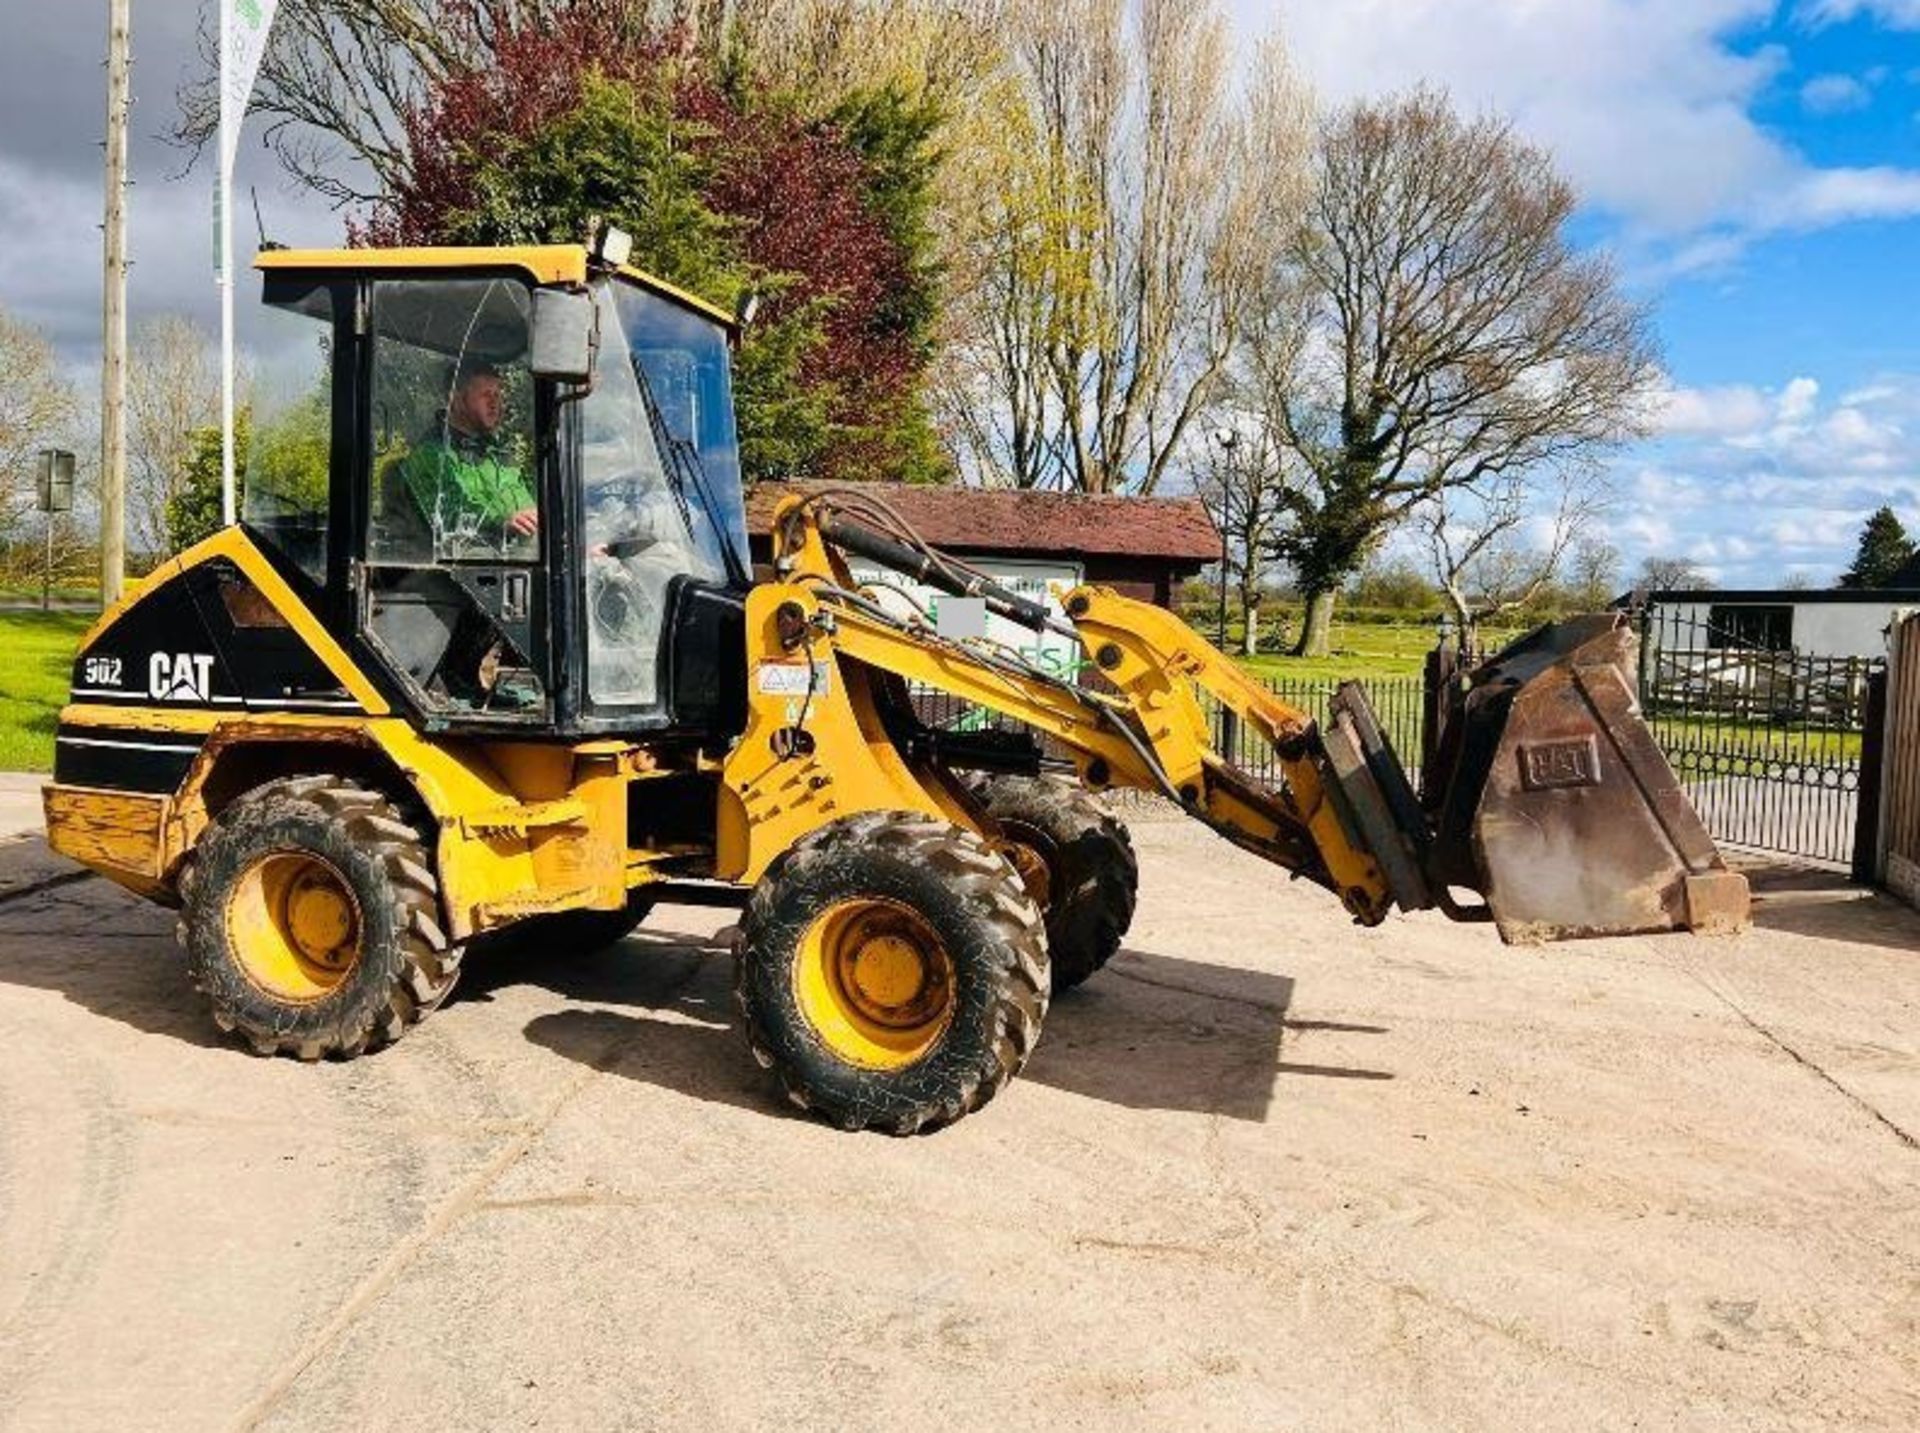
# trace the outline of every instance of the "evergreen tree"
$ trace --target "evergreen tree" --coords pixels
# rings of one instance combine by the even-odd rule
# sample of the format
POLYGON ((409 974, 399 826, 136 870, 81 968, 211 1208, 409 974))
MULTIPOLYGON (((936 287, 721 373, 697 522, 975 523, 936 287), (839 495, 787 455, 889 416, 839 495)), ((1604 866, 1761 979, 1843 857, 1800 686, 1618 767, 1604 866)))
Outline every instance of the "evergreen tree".
POLYGON ((1902 568, 1914 555, 1916 545, 1891 507, 1883 506, 1867 519, 1852 566, 1840 578, 1837 586, 1847 589, 1873 589, 1891 586, 1902 568))
MULTIPOLYGON (((222 524, 222 485, 223 447, 220 427, 211 426, 195 429, 189 439, 189 449, 179 489, 166 502, 164 515, 170 551, 176 554, 217 532, 222 524)), ((243 415, 236 419, 237 451, 244 456, 247 441, 243 415)))

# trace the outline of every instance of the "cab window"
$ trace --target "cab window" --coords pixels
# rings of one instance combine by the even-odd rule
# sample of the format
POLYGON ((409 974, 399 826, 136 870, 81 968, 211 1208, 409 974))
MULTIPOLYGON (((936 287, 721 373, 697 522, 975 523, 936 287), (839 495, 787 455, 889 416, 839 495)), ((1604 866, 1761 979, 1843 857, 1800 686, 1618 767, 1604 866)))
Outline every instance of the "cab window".
POLYGON ((544 547, 533 392, 528 362, 530 291, 517 279, 413 277, 377 280, 371 287, 372 360, 369 399, 373 442, 366 509, 364 606, 366 634, 425 709, 465 720, 535 722, 549 715, 545 584, 538 567, 544 547))
POLYGON ((526 364, 529 299, 525 285, 507 280, 425 280, 378 282, 373 297, 374 356, 372 389, 375 485, 369 524, 369 560, 402 562, 537 561, 539 505, 534 457, 532 385, 526 364))
POLYGON ((702 545, 715 553, 730 548, 744 570, 749 563, 727 336, 716 324, 633 284, 619 284, 614 289, 624 335, 671 442, 685 449, 698 488, 696 520, 702 545))
POLYGON ((333 291, 325 285, 270 285, 264 304, 249 317, 246 343, 254 365, 244 458, 242 521, 263 542, 288 557, 318 585, 326 582, 331 458, 334 327, 333 291))

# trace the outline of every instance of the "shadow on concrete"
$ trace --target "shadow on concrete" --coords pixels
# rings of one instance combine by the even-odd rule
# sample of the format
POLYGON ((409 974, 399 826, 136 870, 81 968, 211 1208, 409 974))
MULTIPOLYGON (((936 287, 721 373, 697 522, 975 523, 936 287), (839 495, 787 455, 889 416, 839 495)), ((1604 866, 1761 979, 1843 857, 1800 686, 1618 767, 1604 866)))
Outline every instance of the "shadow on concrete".
POLYGON ((1920 954, 1920 913, 1883 893, 1851 883, 1845 873, 1782 864, 1749 866, 1745 869, 1754 895, 1753 922, 1756 928, 1852 945, 1869 945, 1920 954))
POLYGON ((507 986, 533 985, 563 997, 570 1006, 533 1017, 523 1029, 528 1041, 596 1070, 633 1079, 697 1099, 749 1109, 775 1117, 800 1117, 749 1054, 733 1003, 730 945, 714 938, 648 926, 609 948, 569 956, 510 949, 480 953, 465 975, 457 999, 488 1000, 507 986))
MULTIPOLYGON (((1295 987, 1290 977, 1128 949, 1086 985, 1054 1000, 1041 1043, 1022 1078, 1129 1108, 1206 1113, 1255 1122, 1265 1119, 1280 1076, 1376 1081, 1395 1078, 1390 1071, 1284 1058, 1288 1033, 1383 1034, 1382 1027, 1288 1018, 1295 987)), ((728 945, 721 939, 672 928, 672 909, 615 946, 591 952, 475 948, 452 1001, 488 1002, 505 987, 538 986, 574 1004, 528 1021, 526 1038, 580 1063, 706 1099, 774 1113, 790 1113, 775 1084, 749 1057, 733 1006, 728 945)), ((172 934, 174 916, 98 879, 79 879, 65 863, 47 864, 43 845, 12 841, 0 846, 0 878, 39 873, 0 900, 0 984, 48 991, 137 1030, 205 1048, 234 1047, 213 1025, 202 997, 192 989, 172 934)))
POLYGON ((773 1117, 801 1118, 800 1113, 782 1099, 773 1078, 757 1066, 734 1024, 695 1023, 653 1015, 636 1016, 604 1008, 570 1007, 533 1017, 523 1029, 530 1042, 595 1070, 642 1082, 694 1099, 746 1109, 773 1117))
POLYGON ((229 1044, 210 1019, 205 1000, 191 986, 173 933, 174 915, 49 855, 38 839, 0 844, 0 985, 51 991, 86 1009, 146 1033, 164 1035, 205 1049, 229 1044))
POLYGON ((36 833, 0 837, 0 908, 16 897, 31 894, 31 888, 64 878, 80 879, 88 874, 75 864, 50 851, 42 837, 36 833))
MULTIPOLYGON (((1289 1030, 1368 1035, 1387 1033, 1379 1026, 1287 1019, 1294 988, 1292 978, 1126 949, 1101 975, 1052 1003, 1042 1040, 1021 1078, 1128 1108, 1214 1114, 1254 1122, 1265 1120, 1279 1076, 1379 1081, 1394 1079, 1392 1071, 1284 1059, 1283 1044, 1289 1030)), ((583 1064, 702 1098, 787 1114, 775 1083, 749 1059, 732 1004, 730 967, 722 942, 648 928, 607 950, 561 959, 529 953, 480 962, 468 972, 467 999, 485 999, 507 985, 532 984, 599 1009, 566 1009, 537 1016, 525 1028, 529 1040, 583 1064), (605 1008, 627 1006, 643 1014, 605 1008)))
POLYGON ((1167 956, 1128 947, 1118 953, 1105 971, 1052 1003, 1045 1036, 1022 1077, 1130 1108, 1205 1113, 1254 1122, 1264 1121, 1282 1076, 1378 1081, 1394 1079, 1391 1071, 1286 1059, 1286 1035, 1306 1031, 1368 1035, 1387 1033, 1382 1027, 1288 1018, 1296 986, 1289 976, 1167 956))

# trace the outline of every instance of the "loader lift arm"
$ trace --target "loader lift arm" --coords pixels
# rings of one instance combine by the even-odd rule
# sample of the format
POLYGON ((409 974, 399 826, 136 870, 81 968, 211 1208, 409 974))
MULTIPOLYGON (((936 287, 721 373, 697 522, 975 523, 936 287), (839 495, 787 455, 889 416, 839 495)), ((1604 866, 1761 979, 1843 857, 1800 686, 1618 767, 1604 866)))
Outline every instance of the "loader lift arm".
POLYGON ((1370 925, 1384 919, 1394 901, 1387 881, 1341 806, 1325 748, 1312 718, 1258 685, 1171 613, 1098 587, 1079 587, 1066 600, 1074 634, 1113 691, 1094 690, 1043 672, 1001 648, 943 638, 927 624, 901 621, 858 588, 840 553, 843 548, 957 594, 982 596, 998 614, 1032 628, 1053 624, 1046 610, 929 551, 923 552, 816 498, 791 499, 776 516, 776 570, 788 595, 776 608, 776 628, 787 650, 831 648, 857 668, 848 684, 883 702, 887 677, 934 688, 1023 723, 1067 749, 1084 783, 1093 789, 1130 788, 1165 796, 1234 843, 1337 894, 1357 919, 1370 925), (1285 779, 1281 790, 1265 790, 1215 751, 1200 691, 1209 693, 1274 746, 1285 779))
POLYGON ((896 740, 911 684, 943 692, 1017 721, 1063 746, 1089 789, 1131 788, 1162 795, 1241 847, 1336 894, 1359 924, 1378 924, 1390 911, 1440 908, 1453 919, 1492 920, 1509 943, 1678 929, 1725 932, 1744 925, 1749 904, 1745 878, 1727 868, 1640 716, 1629 676, 1636 664, 1635 637, 1618 615, 1573 619, 1526 636, 1439 694, 1440 758, 1418 799, 1358 683, 1339 688, 1324 724, 1277 698, 1170 612, 1093 585, 1075 589, 1064 601, 1069 622, 928 545, 874 492, 828 488, 784 502, 774 516, 775 581, 753 591, 748 606, 751 725, 728 765, 717 865, 724 878, 754 880, 784 845, 849 809, 879 809, 905 792, 921 794, 924 813, 971 827, 978 818, 941 765, 896 740), (944 637, 933 623, 892 612, 851 575, 849 552, 950 594, 976 597, 1008 621, 1073 637, 1110 689, 1096 690, 1064 679, 985 639, 944 637), (1269 790, 1214 747, 1202 695, 1210 696, 1273 749, 1280 784, 1269 790), (1457 900, 1459 889, 1480 893, 1484 904, 1457 900))

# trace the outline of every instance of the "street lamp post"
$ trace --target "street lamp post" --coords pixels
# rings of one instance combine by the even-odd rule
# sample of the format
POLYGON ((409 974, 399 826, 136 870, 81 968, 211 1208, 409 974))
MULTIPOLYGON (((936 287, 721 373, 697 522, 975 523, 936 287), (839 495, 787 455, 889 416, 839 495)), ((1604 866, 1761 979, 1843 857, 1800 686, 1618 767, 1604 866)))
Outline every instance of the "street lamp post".
POLYGON ((1228 482, 1222 484, 1221 523, 1222 551, 1219 572, 1217 613, 1218 643, 1224 649, 1227 643, 1227 595, 1230 548, 1229 539, 1225 529, 1225 518, 1228 505, 1228 486, 1232 480, 1234 455, 1239 439, 1238 433, 1230 428, 1214 429, 1212 440, 1223 450, 1228 482))
MULTIPOLYGON (((1213 431, 1213 440, 1223 451, 1226 470, 1221 496, 1221 529, 1222 549, 1219 574, 1217 614, 1218 642, 1223 652, 1227 645, 1227 594, 1230 547, 1225 520, 1229 502, 1230 486, 1233 476, 1233 461, 1240 434, 1229 428, 1220 428, 1213 431)), ((1237 754, 1237 723, 1235 714, 1223 704, 1220 713, 1220 749, 1231 762, 1237 754)))

